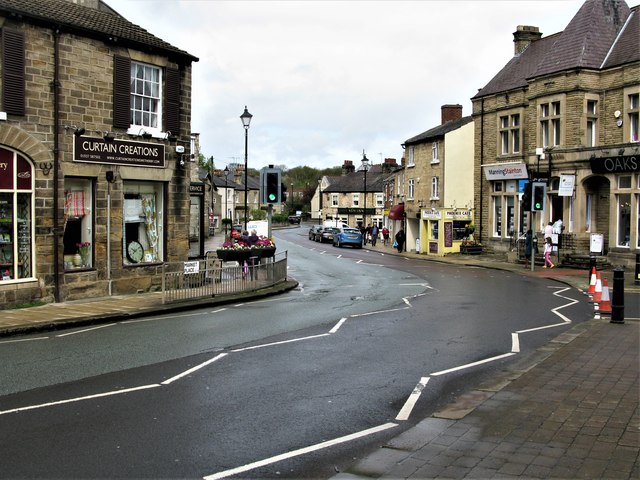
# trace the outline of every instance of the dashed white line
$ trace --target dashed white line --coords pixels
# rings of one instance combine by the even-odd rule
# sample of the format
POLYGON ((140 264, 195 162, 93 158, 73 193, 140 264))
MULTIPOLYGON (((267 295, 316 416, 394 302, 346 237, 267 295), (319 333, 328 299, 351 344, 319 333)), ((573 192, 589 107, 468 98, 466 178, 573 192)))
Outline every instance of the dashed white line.
POLYGON ((163 385, 168 385, 179 379, 180 379, 222 358, 228 354, 222 353, 210 359, 209 360, 191 368, 181 373, 160 383, 163 385))
POLYGON ((110 324, 102 325, 90 328, 79 330, 67 333, 56 335, 56 337, 64 337, 87 332, 109 327, 116 325, 116 323, 114 323, 110 324))
POLYGON ((304 337, 297 338, 283 341, 264 344, 253 346, 237 349, 231 350, 231 352, 235 353, 250 350, 258 349, 273 346, 291 343, 329 336, 329 332, 324 334, 322 334, 304 337))
POLYGON ((515 353, 511 352, 508 353, 492 357, 482 360, 464 365, 459 366, 449 369, 437 372, 431 373, 431 376, 438 376, 457 371, 469 368, 486 363, 487 363, 505 358, 515 355, 515 353))

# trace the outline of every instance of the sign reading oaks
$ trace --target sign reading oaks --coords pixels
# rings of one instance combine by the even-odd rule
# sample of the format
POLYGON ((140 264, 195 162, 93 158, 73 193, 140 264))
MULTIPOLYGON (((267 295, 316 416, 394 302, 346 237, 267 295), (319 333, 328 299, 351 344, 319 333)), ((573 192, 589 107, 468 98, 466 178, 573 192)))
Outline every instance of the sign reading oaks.
POLYGON ((165 165, 165 146, 161 144, 118 140, 104 140, 103 138, 83 137, 74 137, 74 161, 81 162, 125 165, 163 168, 165 165))

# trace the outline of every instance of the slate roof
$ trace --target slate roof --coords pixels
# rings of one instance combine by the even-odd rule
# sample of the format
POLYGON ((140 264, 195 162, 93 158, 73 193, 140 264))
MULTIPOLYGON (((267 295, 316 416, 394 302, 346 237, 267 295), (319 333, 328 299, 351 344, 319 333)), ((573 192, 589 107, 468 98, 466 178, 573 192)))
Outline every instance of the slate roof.
POLYGON ((455 120, 449 121, 411 138, 404 142, 405 145, 414 145, 430 141, 439 138, 444 137, 444 135, 452 131, 456 130, 469 123, 473 120, 472 115, 455 120))
POLYGON ((0 0, 0 15, 49 28, 59 28, 63 32, 73 33, 103 41, 108 44, 113 44, 125 47, 131 47, 143 52, 160 53, 181 64, 193 62, 198 62, 198 58, 168 43, 153 35, 143 28, 130 22, 103 3, 102 9, 95 9, 76 4, 66 0, 0 0))
MULTIPOLYGON (((355 193, 364 192, 364 173, 360 170, 340 176, 327 176, 327 180, 331 183, 321 191, 324 193, 355 193)), ((367 192, 383 192, 384 180, 388 175, 388 173, 383 173, 381 165, 372 165, 370 170, 367 173, 367 192)))
POLYGON ((533 42, 519 55, 514 56, 472 99, 478 98, 527 86, 529 79, 573 69, 605 69, 640 60, 640 49, 637 42, 640 37, 640 7, 630 9, 624 0, 586 0, 564 31, 533 42))

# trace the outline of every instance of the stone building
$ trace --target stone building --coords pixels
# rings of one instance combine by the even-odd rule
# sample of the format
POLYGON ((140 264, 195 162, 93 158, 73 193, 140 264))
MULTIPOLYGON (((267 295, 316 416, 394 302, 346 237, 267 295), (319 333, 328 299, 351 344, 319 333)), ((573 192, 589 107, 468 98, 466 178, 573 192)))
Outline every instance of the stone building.
POLYGON ((132 293, 160 289, 162 263, 188 259, 190 169, 191 69, 196 57, 165 42, 123 18, 100 0, 71 1, 63 0, 0 0, 1 37, 0 178, 0 305, 71 300, 83 297, 132 293))
POLYGON ((341 176, 326 176, 322 178, 316 193, 320 215, 319 221, 331 221, 342 222, 354 227, 358 227, 375 224, 382 228, 384 224, 385 201, 384 196, 384 180, 396 166, 395 159, 385 159, 385 164, 371 165, 364 154, 362 164, 356 169, 351 160, 345 160, 343 164, 343 172, 341 176))
POLYGON ((514 238, 530 228, 539 233, 548 222, 562 221, 561 247, 564 253, 577 256, 604 253, 613 264, 629 264, 640 249, 640 163, 639 159, 640 71, 640 7, 631 8, 622 0, 587 0, 562 32, 545 37, 535 26, 518 26, 514 35, 515 55, 472 99, 475 128, 475 219, 482 241, 498 250, 506 250, 513 246, 514 238), (531 179, 545 185, 545 197, 539 212, 521 203, 525 183, 531 179))
POLYGON ((446 254, 459 252, 462 241, 468 238, 467 227, 473 220, 473 121, 471 116, 462 117, 462 105, 442 105, 441 110, 441 124, 407 140, 403 144, 405 151, 405 166, 404 177, 406 196, 404 200, 404 212, 406 220, 407 251, 417 250, 422 253, 441 256, 446 254))

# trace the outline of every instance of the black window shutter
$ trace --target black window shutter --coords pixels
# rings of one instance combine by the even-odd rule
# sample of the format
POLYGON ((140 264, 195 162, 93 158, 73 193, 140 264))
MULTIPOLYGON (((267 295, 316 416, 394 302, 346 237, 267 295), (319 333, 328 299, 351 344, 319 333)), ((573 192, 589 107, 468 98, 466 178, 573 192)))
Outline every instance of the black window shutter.
POLYGON ((167 68, 165 75, 165 129, 175 135, 180 135, 180 73, 178 69, 167 68))
POLYGON ((2 29, 2 52, 3 74, 3 106, 6 113, 25 116, 25 55, 24 36, 23 32, 2 29))
POLYGON ((119 128, 128 129, 132 123, 131 112, 131 64, 130 59, 125 57, 115 56, 114 61, 113 101, 113 127, 119 128))

